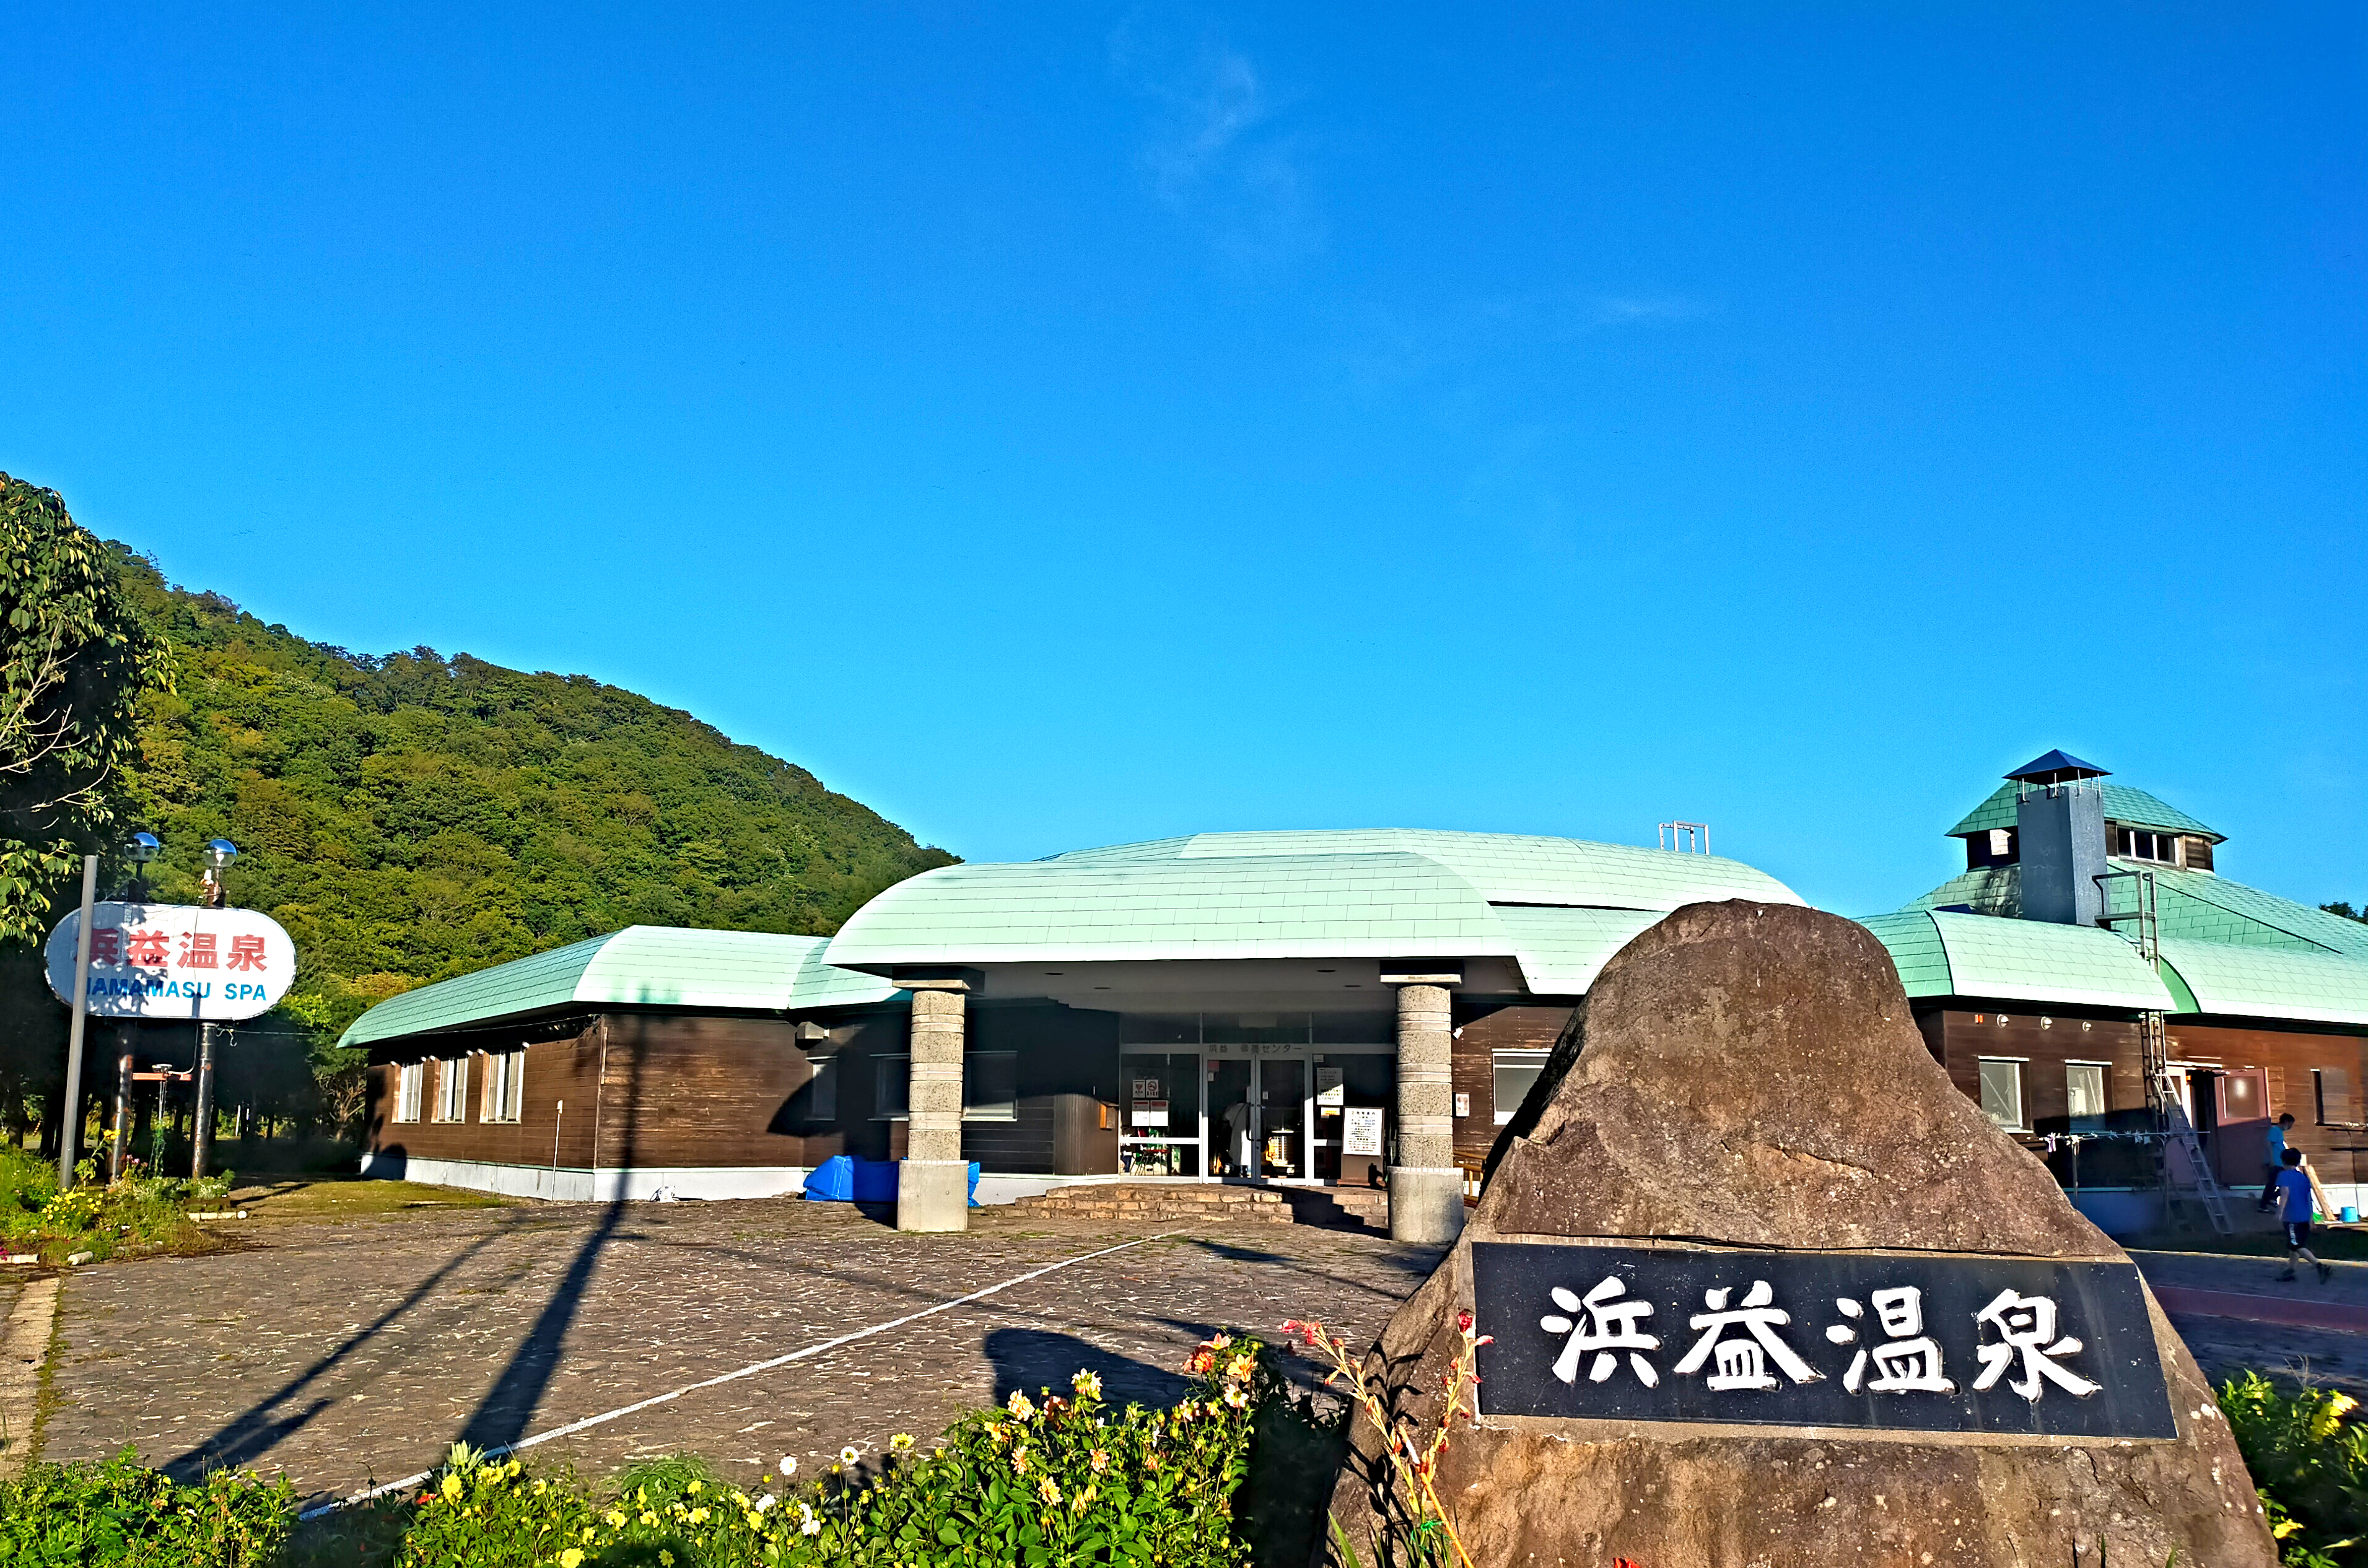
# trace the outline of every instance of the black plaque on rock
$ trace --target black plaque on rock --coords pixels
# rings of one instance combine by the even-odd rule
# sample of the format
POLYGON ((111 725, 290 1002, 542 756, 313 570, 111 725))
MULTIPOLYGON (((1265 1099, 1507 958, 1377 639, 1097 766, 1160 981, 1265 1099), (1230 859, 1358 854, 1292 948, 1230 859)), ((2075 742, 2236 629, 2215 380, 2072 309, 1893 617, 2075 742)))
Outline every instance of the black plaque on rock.
POLYGON ((1478 1353, 1485 1415, 2046 1436, 2078 1438, 2174 1438, 2176 1430, 2140 1280, 2133 1264, 1954 1256, 1636 1248, 1475 1241, 1470 1246, 1478 1330, 1495 1338, 1478 1353))

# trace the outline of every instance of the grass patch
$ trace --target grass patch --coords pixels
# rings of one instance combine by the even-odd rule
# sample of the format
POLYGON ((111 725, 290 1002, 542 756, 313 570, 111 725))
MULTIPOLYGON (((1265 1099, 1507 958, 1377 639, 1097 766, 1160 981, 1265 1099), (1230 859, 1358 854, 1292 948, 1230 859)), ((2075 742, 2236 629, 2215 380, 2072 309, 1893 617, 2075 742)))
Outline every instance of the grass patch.
POLYGON ((284 1221, 322 1221, 512 1206, 517 1200, 495 1194, 407 1182, 332 1175, 293 1174, 248 1176, 230 1190, 228 1207, 246 1210, 254 1219, 284 1221))

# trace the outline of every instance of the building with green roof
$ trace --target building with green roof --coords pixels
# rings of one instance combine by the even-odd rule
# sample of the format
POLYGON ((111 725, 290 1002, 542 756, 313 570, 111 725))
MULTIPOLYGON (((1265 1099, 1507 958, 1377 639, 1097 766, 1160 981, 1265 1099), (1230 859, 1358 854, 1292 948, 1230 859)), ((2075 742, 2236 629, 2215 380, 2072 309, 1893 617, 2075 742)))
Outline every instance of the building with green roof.
POLYGON ((2143 1045, 2148 1014, 2163 1018, 2165 1092, 2194 1127, 2217 1177, 2232 1188, 2260 1187, 2274 1117, 2293 1113, 2292 1143, 2310 1158, 2333 1202, 2359 1206, 2362 1190, 2352 1163, 2368 1139, 2362 1087, 2368 1032, 2368 925, 2286 899, 2225 875, 2225 835, 2148 791, 2110 780, 2102 769, 2055 751, 2017 771, 1948 832, 1965 845, 1966 869, 1896 912, 1864 920, 1891 953, 1931 1051, 1995 1120, 2043 1155, 2100 1223, 2124 1233, 2159 1221, 2158 1128, 2143 1045))
POLYGON ((371 1168, 560 1197, 785 1191, 832 1155, 900 1161, 902 1221, 924 1229, 961 1224, 963 1167, 976 1162, 984 1198, 1020 1196, 1062 1181, 1142 1177, 1387 1186, 1397 1233, 1439 1240, 1459 1225, 1466 1183, 1605 961, 1668 910, 1707 899, 1801 902, 1774 878, 1722 857, 1534 835, 1376 830, 1208 834, 1068 852, 1031 862, 942 867, 882 892, 828 938, 637 927, 407 993, 368 1011, 345 1036, 381 1060, 371 1168))

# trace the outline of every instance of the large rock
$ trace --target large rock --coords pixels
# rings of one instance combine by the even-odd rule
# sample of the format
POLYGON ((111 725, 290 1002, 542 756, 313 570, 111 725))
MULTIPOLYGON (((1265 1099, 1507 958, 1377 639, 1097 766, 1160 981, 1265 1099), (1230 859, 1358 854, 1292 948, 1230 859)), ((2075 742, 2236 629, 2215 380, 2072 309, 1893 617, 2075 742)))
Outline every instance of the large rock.
MULTIPOLYGON (((1508 1141, 1461 1239, 1426 1284, 1394 1317, 1369 1359, 1400 1407, 1429 1425, 1458 1340, 1455 1313, 1473 1299, 1473 1246, 1509 1238, 1570 1238, 1629 1246, 1941 1255, 1927 1264, 1971 1268, 1971 1256, 2127 1265, 2124 1254, 2074 1210, 2041 1164, 1993 1128, 1926 1051, 1886 952, 1862 926, 1804 908, 1735 902, 1684 907, 1639 937, 1606 967, 1589 997, 1575 1063, 1557 1061, 1508 1141)), ((1980 1432, 1879 1432, 1645 1420, 1485 1417, 1452 1439, 1437 1486, 1479 1564, 1738 1568, 1755 1564, 2065 1565, 2119 1563, 2271 1568, 2277 1559, 2245 1468, 2206 1382, 2148 1292, 2141 1292, 2177 1435, 2154 1441, 1980 1432)), ((1397 1561, 1375 1522, 1399 1504, 1362 1416, 1332 1506, 1365 1564, 1397 1561)), ((2133 1299, 2126 1333, 2144 1340, 2133 1299)))

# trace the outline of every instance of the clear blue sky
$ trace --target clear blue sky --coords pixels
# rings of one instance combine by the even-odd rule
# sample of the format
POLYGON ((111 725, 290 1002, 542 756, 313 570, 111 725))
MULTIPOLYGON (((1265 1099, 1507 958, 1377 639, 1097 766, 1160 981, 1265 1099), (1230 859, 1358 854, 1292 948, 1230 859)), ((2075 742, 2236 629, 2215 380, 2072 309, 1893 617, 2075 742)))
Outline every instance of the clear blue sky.
POLYGON ((12 7, 0 145, 10 236, 0 269, 0 468, 63 490, 83 521, 310 638, 374 652, 416 644, 603 678, 689 710, 973 859, 1219 827, 1423 824, 1649 841, 1659 819, 1706 818, 1727 851, 1847 913, 1891 907, 1963 866, 1942 832, 2009 767, 2059 744, 2173 800, 2231 835, 2223 869, 2303 900, 2368 900, 2368 21, 2328 6, 1383 7, 1281 17, 1275 8, 615 6, 12 7))

